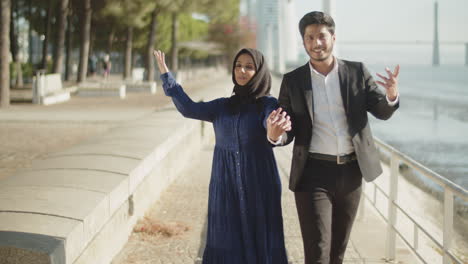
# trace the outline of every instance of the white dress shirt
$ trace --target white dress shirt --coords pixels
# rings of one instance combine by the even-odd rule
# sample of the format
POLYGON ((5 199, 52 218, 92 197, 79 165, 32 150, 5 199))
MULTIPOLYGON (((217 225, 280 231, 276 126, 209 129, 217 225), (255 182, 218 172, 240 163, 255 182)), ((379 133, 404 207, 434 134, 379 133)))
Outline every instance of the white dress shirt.
POLYGON ((311 142, 309 152, 333 155, 344 155, 354 152, 354 148, 351 141, 351 137, 349 133, 347 120, 340 89, 340 85, 338 73, 338 63, 334 58, 334 68, 325 76, 314 69, 310 63, 309 64, 311 75, 313 94, 313 103, 314 121, 311 142))

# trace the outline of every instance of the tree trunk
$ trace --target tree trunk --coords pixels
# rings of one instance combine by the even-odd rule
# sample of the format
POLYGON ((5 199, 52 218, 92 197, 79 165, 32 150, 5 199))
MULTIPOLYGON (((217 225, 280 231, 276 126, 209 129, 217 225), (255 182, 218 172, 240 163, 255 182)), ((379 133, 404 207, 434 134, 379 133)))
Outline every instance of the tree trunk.
POLYGON ((133 27, 130 26, 128 27, 126 45, 125 58, 125 62, 124 79, 131 78, 132 55, 132 51, 133 33, 133 27))
POLYGON ((171 44, 172 44, 171 49, 171 71, 177 73, 178 67, 178 46, 177 42, 178 22, 178 14, 174 12, 173 14, 172 12, 172 25, 171 44))
POLYGON ((72 18, 73 14, 71 1, 69 1, 69 7, 68 9, 69 11, 67 15, 67 26, 66 33, 67 31, 66 44, 66 48, 65 67, 65 80, 68 81, 70 80, 71 72, 71 65, 70 65, 72 46, 72 18))
POLYGON ((154 44, 156 39, 157 21, 157 17, 159 12, 158 7, 155 7, 154 12, 153 10, 152 16, 150 34, 148 41, 147 47, 146 62, 146 70, 147 74, 146 79, 149 81, 154 81, 154 71, 155 71, 153 54, 154 48, 154 44))
POLYGON ((51 34, 51 21, 53 12, 54 0, 48 0, 48 4, 49 4, 45 20, 45 38, 43 42, 42 59, 42 69, 48 70, 47 69, 48 44, 51 34))
POLYGON ((82 82, 86 79, 86 75, 88 66, 88 61, 90 41, 91 14, 92 14, 91 4, 91 0, 84 0, 84 15, 82 18, 81 39, 80 52, 80 58, 78 74, 78 82, 82 82))
POLYGON ((17 24, 19 15, 19 11, 18 2, 11 2, 11 8, 10 13, 11 11, 10 22, 10 48, 12 56, 14 69, 15 74, 14 87, 18 87, 23 86, 23 75, 21 65, 21 60, 19 50, 18 35, 17 28, 17 24))
POLYGON ((10 26, 11 4, 10 0, 0 0, 1 23, 0 26, 0 107, 5 107, 9 106, 10 102, 10 77, 9 79, 10 72, 9 68, 10 46, 10 26))
POLYGON ((58 31, 56 41, 56 46, 54 60, 54 65, 53 69, 54 73, 62 73, 63 67, 62 65, 64 45, 65 40, 66 24, 67 17, 68 13, 68 1, 70 0, 60 0, 60 4, 58 18, 58 31))
MULTIPOLYGON (((28 52, 29 56, 28 57, 29 63, 33 64, 34 63, 33 58, 33 47, 32 43, 33 43, 32 31, 32 27, 30 23, 29 22, 28 31, 28 41, 29 45, 28 46, 28 52)), ((32 8, 33 10, 32 4, 32 0, 28 0, 28 11, 29 21, 33 20, 32 19, 32 8)))
POLYGON ((92 24, 94 23, 91 22, 90 39, 89 52, 88 56, 91 57, 94 52, 94 48, 95 44, 96 34, 92 24))
POLYGON ((115 37, 115 26, 112 25, 111 31, 110 31, 107 44, 107 54, 109 54, 110 55, 112 51, 113 42, 115 37))

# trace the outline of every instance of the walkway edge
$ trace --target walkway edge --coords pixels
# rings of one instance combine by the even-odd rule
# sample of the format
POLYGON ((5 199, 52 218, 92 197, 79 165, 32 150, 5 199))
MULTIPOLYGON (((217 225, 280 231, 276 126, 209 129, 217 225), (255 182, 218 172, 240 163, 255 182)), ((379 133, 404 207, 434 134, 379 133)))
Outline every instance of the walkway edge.
POLYGON ((111 130, 108 134, 89 140, 64 152, 55 153, 42 160, 34 162, 31 168, 0 181, 0 259, 5 258, 23 263, 19 260, 30 260, 35 256, 41 256, 41 263, 109 263, 125 244, 136 222, 159 197, 161 193, 200 150, 203 144, 213 136, 211 127, 192 120, 185 119, 173 109, 154 113, 111 130), (47 240, 58 241, 57 246, 64 249, 45 249, 39 245, 47 240), (39 243, 30 243, 39 239, 39 243))

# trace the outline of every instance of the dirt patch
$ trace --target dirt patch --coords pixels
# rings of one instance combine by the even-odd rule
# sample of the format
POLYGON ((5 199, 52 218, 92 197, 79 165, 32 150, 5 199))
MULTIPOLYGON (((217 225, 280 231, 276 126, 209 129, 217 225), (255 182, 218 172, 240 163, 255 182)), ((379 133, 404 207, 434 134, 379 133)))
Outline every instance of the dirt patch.
POLYGON ((145 216, 144 218, 139 220, 135 226, 133 230, 134 233, 138 233, 151 236, 163 237, 168 238, 181 235, 190 230, 189 226, 185 225, 186 224, 176 222, 172 222, 164 223, 158 220, 145 216))

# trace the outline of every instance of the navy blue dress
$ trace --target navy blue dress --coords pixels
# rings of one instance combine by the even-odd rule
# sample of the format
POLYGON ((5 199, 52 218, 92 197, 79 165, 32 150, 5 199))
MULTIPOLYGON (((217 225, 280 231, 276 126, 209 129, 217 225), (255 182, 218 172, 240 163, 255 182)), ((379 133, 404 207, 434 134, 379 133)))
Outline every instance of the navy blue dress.
POLYGON ((264 108, 260 113, 256 104, 244 104, 238 113, 233 113, 229 110, 227 104, 230 98, 222 98, 207 102, 194 103, 186 94, 170 73, 161 75, 165 94, 171 97, 177 109, 185 117, 212 122, 214 127, 216 142, 214 152, 209 190, 207 239, 203 259, 203 264, 286 264, 287 260, 284 240, 281 201, 281 184, 272 147, 266 138, 265 120, 272 111, 277 108, 277 100, 272 97, 262 97, 264 108))

